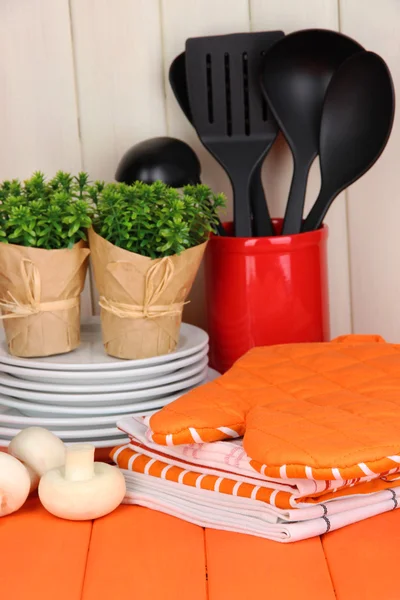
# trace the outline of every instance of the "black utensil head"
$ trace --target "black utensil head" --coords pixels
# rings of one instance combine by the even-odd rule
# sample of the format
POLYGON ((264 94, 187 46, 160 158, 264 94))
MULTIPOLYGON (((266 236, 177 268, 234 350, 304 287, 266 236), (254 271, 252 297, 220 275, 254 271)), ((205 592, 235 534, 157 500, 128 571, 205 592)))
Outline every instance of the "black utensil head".
POLYGON ((350 38, 334 31, 319 29, 310 29, 296 32, 288 35, 276 43, 267 53, 262 67, 261 84, 268 103, 279 125, 293 152, 297 153, 306 163, 311 163, 318 151, 319 129, 323 100, 331 77, 343 61, 353 54, 363 49, 361 45, 350 38))
POLYGON ((196 184, 200 182, 201 167, 198 157, 189 145, 179 139, 168 137, 155 137, 136 144, 124 154, 116 170, 115 179, 120 182, 131 184, 135 181, 140 181, 150 184, 159 180, 172 187, 179 188, 189 184, 196 184))
POLYGON ((206 143, 208 138, 254 138, 276 134, 277 126, 273 117, 269 113, 259 86, 259 71, 266 51, 285 34, 280 31, 245 33, 195 38, 188 39, 186 43, 186 72, 190 105, 194 124, 203 142, 206 143))
POLYGON ((190 107, 188 90, 186 78, 186 69, 185 52, 181 52, 171 63, 169 71, 169 81, 176 99, 182 111, 191 123, 192 119, 190 107))
POLYGON ((385 148, 393 125, 395 105, 393 82, 388 67, 382 58, 373 52, 361 52, 347 59, 336 72, 328 87, 323 108, 320 135, 320 157, 321 173, 324 189, 336 195, 364 174, 377 160, 385 148))

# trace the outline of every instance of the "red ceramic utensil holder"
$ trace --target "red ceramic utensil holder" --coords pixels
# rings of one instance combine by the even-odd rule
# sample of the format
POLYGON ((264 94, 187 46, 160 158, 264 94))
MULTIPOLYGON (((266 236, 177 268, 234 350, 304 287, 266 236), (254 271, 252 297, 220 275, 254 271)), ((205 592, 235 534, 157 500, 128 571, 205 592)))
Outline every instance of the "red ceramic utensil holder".
MULTIPOLYGON (((318 230, 302 234, 270 237, 246 238, 211 236, 206 253, 205 266, 207 308, 210 341, 210 365, 220 372, 225 372, 241 356, 253 347, 287 343, 329 341, 329 315, 327 269, 327 244, 328 230, 325 226, 318 230)), ((273 220, 278 233, 282 225, 282 220, 273 220)), ((225 224, 228 233, 232 231, 232 224, 225 224)))

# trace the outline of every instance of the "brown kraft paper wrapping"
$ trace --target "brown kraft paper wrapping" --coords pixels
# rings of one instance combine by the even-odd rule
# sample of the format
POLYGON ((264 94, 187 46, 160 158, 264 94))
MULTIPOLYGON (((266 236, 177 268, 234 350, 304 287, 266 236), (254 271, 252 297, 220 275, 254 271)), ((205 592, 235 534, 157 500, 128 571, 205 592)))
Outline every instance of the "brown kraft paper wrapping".
POLYGON ((83 242, 79 242, 71 249, 63 249, 51 250, 0 243, 0 307, 2 315, 0 319, 4 326, 10 354, 21 357, 33 357, 46 356, 69 352, 80 345, 80 295, 83 289, 87 269, 89 250, 83 242))
POLYGON ((89 232, 89 239, 95 282, 100 295, 101 317, 103 341, 106 352, 112 356, 127 359, 137 359, 166 354, 174 350, 178 342, 183 306, 191 288, 203 256, 207 242, 184 251, 180 254, 155 260, 117 247, 100 236, 92 228, 89 232))

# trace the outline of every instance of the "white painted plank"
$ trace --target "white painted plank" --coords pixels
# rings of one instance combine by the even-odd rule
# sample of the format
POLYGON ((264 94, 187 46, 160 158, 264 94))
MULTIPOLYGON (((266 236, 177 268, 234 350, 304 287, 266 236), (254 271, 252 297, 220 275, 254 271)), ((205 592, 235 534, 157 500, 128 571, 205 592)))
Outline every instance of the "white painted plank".
MULTIPOLYGON (((229 3, 225 0, 202 0, 198 2, 183 0, 161 0, 162 6, 162 22, 166 92, 168 127, 168 134, 184 140, 189 143, 199 156, 202 167, 202 180, 216 192, 224 192, 228 198, 227 210, 221 213, 221 218, 229 219, 232 215, 231 188, 228 177, 220 166, 210 154, 203 148, 197 136, 180 109, 174 97, 168 82, 168 69, 174 57, 184 50, 186 38, 205 35, 212 35, 249 31, 249 8, 247 0, 237 0, 229 3)), ((190 296, 190 302, 185 309, 184 316, 185 321, 195 324, 206 329, 206 318, 203 273, 202 268, 199 273, 190 296)))
MULTIPOLYGON (((329 212, 326 221, 329 227, 328 257, 329 275, 331 337, 350 332, 351 328, 351 312, 349 280, 347 226, 345 198, 343 193, 329 212)), ((338 29, 338 8, 336 0, 309 0, 302 2, 295 0, 250 0, 251 29, 255 31, 280 29, 287 33, 302 29, 315 28, 338 29)), ((292 157, 284 139, 280 138, 267 158, 264 166, 263 181, 271 213, 275 216, 283 216, 289 191, 292 172, 292 157)), ((310 174, 306 202, 305 214, 317 196, 320 184, 319 166, 316 160, 310 174)))
MULTIPOLYGON (((83 166, 92 179, 113 180, 117 164, 127 149, 139 141, 154 136, 165 135, 166 131, 160 17, 158 0, 119 0, 115 2, 108 0, 71 0, 72 30, 76 70, 78 100, 83 153, 83 166)), ((97 291, 91 276, 94 314, 99 312, 97 291)))
POLYGON ((165 134, 166 130, 161 42, 160 14, 158 0, 71 0, 72 28, 77 78, 77 84, 84 166, 93 178, 112 180, 119 160, 128 148, 139 141, 151 137, 165 134))
MULTIPOLYGON (((81 168, 81 160, 75 91, 68 0, 3 0, 0 4, 0 129, 1 133, 0 154, 0 179, 16 177, 23 179, 29 177, 34 170, 41 170, 51 177, 59 168, 76 174, 81 168)), ((82 299, 83 317, 91 313, 90 292, 86 289, 82 299)))
MULTIPOLYGON (((367 174, 348 189, 348 202, 354 331, 361 333, 379 333, 389 341, 400 341, 399 301, 400 297, 400 275, 399 228, 400 218, 399 185, 398 181, 400 146, 400 125, 397 117, 388 145, 382 156, 367 174)), ((377 2, 361 0, 340 0, 341 30, 356 39, 368 49, 381 55, 389 65, 397 91, 400 85, 400 3, 396 0, 381 0, 377 2)))

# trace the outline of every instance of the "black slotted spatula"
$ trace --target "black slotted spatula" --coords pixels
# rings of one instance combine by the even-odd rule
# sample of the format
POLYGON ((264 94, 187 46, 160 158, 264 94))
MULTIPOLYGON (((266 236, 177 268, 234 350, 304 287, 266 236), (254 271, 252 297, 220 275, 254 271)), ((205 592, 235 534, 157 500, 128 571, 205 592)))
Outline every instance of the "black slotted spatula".
MULTIPOLYGON (((262 181, 262 161, 260 161, 257 167, 253 172, 250 184, 250 199, 253 219, 252 228, 254 237, 269 236, 274 236, 275 232, 266 201, 262 181)), ((169 71, 169 82, 180 107, 189 122, 193 125, 188 93, 186 77, 186 73, 185 52, 181 52, 171 63, 169 71)), ((217 225, 219 235, 226 235, 222 225, 217 225)))
POLYGON ((228 174, 233 188, 234 204, 234 232, 237 237, 252 237, 252 232, 250 196, 252 175, 264 158, 275 140, 278 132, 278 127, 263 98, 259 81, 260 70, 267 50, 285 34, 280 31, 273 32, 245 33, 188 39, 186 43, 186 76, 192 120, 201 141, 228 174))

